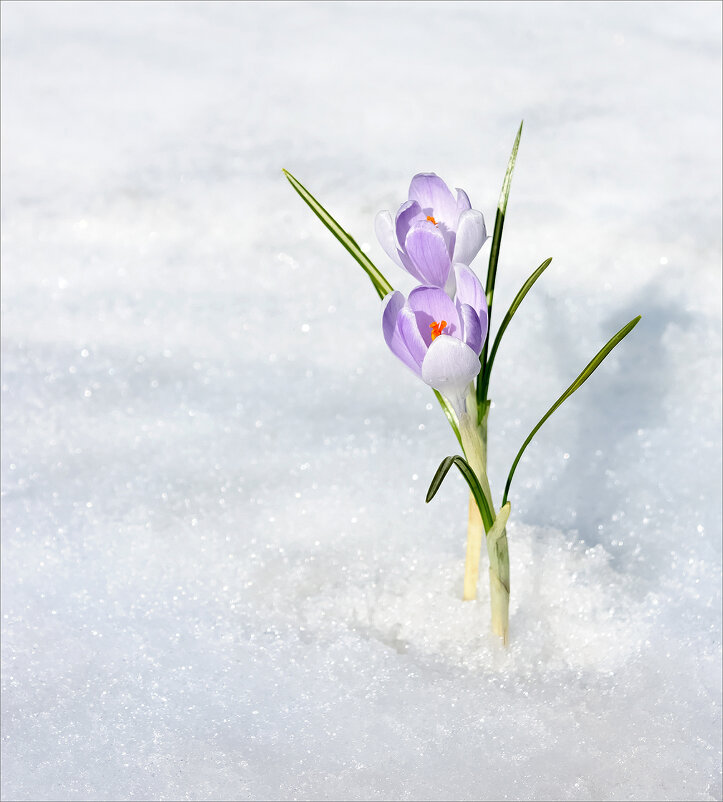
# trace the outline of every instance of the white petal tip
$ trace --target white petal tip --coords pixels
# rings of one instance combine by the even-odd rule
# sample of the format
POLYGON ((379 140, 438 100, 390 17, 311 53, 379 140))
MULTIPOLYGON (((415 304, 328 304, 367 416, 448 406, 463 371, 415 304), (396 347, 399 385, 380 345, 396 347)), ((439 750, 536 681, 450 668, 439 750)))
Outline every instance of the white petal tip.
POLYGON ((480 370, 480 361, 478 355, 465 343, 455 337, 445 335, 441 335, 432 342, 422 364, 422 379, 430 386, 447 396, 455 396, 464 395, 467 386, 478 374, 480 370))

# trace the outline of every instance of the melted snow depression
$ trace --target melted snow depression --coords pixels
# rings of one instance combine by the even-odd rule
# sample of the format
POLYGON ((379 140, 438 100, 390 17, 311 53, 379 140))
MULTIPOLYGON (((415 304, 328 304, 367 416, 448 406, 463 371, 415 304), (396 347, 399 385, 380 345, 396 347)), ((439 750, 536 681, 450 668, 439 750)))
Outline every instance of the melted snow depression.
MULTIPOLYGON (((2 796, 9 800, 194 799, 419 799, 712 800, 721 798, 721 5, 717 3, 51 3, 2 4, 2 580, 2 796), (378 298, 365 275, 292 190, 280 170, 289 169, 339 218, 395 286, 408 291, 412 280, 393 265, 374 238, 374 214, 401 204, 413 173, 432 170, 466 191, 491 228, 507 159, 521 118, 525 123, 502 242, 492 331, 527 276, 549 255, 553 263, 525 300, 506 333, 491 380, 490 482, 499 505, 509 464, 536 421, 608 338, 639 312, 642 322, 534 438, 512 484, 510 646, 506 651, 489 632, 489 589, 482 580, 478 602, 461 602, 468 489, 455 471, 428 506, 425 491, 441 459, 459 448, 431 392, 390 354, 381 335, 378 298)), ((489 241, 472 266, 485 275, 489 241)))

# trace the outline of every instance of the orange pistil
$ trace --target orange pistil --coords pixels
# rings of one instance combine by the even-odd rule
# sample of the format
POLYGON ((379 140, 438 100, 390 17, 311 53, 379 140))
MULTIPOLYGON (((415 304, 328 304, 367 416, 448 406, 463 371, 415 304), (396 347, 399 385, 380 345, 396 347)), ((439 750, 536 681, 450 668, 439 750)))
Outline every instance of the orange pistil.
POLYGON ((431 338, 433 342, 438 336, 439 336, 443 333, 443 329, 447 326, 447 322, 443 320, 440 322, 434 322, 429 324, 432 331, 431 338))
POLYGON ((433 216, 428 216, 426 217, 427 221, 428 221, 432 223, 436 226, 438 224, 433 216))

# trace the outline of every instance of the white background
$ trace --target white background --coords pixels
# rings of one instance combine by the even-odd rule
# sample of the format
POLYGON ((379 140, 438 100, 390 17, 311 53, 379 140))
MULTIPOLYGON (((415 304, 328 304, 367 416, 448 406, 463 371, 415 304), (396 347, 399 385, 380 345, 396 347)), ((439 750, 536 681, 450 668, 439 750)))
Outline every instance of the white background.
MULTIPOLYGON (((3 799, 720 799, 720 581, 721 6, 717 3, 535 3, 2 4, 2 143, 3 799), (492 329, 529 273, 549 255, 555 259, 508 328, 491 383, 490 473, 498 504, 508 467, 529 429, 608 337, 639 312, 644 320, 587 384, 545 425, 518 468, 511 494, 512 643, 506 653, 488 634, 488 590, 483 580, 478 603, 461 603, 467 488, 455 473, 428 507, 423 498, 436 466, 457 445, 430 392, 388 352, 381 336, 378 299, 363 273, 294 194, 280 168, 292 170, 350 230, 396 287, 410 287, 373 239, 373 215, 403 202, 412 174, 431 170, 468 192, 490 227, 509 151, 520 119, 526 120, 503 240, 492 329)), ((472 266, 484 276, 489 244, 472 266)))

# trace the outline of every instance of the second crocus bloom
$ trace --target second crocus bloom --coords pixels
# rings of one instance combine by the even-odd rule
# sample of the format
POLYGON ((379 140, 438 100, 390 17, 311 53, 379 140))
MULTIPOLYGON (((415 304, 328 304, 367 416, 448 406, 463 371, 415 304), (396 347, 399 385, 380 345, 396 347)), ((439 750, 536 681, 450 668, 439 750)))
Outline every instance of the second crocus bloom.
POLYGON ((401 205, 393 221, 390 211, 379 212, 375 221, 375 230, 380 243, 389 256, 422 284, 454 290, 451 269, 453 263, 471 264, 487 238, 485 223, 482 213, 473 209, 466 193, 458 188, 455 197, 441 178, 434 173, 419 173, 412 179, 409 190, 409 199, 401 205))
POLYGON ((400 291, 391 292, 383 301, 382 324, 385 339, 391 351, 420 378, 447 398, 459 415, 464 411, 464 400, 469 384, 481 370, 479 356, 487 334, 488 322, 486 300, 481 284, 473 272, 465 264, 455 264, 453 274, 456 280, 456 293, 453 301, 441 288, 433 286, 421 286, 414 289, 406 300, 400 291))

